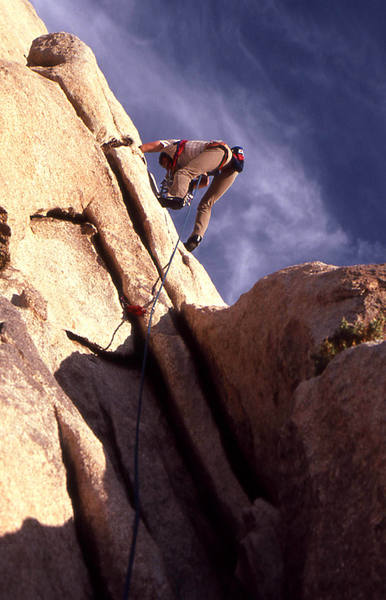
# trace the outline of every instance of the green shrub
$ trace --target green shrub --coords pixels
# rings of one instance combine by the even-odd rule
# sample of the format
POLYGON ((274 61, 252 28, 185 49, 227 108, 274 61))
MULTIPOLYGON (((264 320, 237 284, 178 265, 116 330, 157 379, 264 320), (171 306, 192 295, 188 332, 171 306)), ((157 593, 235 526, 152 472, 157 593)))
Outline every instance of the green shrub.
POLYGON ((355 323, 349 323, 344 317, 340 325, 334 333, 323 341, 318 352, 312 355, 315 365, 315 374, 318 375, 322 373, 332 359, 340 352, 346 349, 360 344, 364 342, 382 339, 385 325, 385 316, 381 314, 366 324, 358 320, 355 323))

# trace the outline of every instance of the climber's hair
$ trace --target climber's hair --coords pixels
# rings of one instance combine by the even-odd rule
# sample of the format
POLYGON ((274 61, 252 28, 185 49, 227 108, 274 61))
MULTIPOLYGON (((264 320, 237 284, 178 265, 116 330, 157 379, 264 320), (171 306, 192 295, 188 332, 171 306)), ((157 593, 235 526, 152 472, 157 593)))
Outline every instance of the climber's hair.
POLYGON ((159 163, 162 167, 166 169, 170 169, 172 165, 172 161, 171 157, 167 154, 163 152, 161 152, 159 158, 159 163))

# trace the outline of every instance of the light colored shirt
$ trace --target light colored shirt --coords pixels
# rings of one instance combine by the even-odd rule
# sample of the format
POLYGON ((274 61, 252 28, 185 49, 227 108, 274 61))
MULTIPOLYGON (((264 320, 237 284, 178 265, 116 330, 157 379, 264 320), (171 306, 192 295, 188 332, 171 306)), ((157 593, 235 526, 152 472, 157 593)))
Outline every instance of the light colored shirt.
MULTIPOLYGON (((209 141, 195 140, 189 140, 185 145, 184 149, 178 159, 178 167, 181 168, 183 167, 196 157, 203 152, 208 144, 212 142, 209 141)), ((181 140, 177 139, 170 139, 166 140, 159 140, 163 146, 163 150, 160 152, 164 152, 173 159, 176 149, 175 143, 181 140)), ((218 142, 223 143, 219 140, 218 142)))

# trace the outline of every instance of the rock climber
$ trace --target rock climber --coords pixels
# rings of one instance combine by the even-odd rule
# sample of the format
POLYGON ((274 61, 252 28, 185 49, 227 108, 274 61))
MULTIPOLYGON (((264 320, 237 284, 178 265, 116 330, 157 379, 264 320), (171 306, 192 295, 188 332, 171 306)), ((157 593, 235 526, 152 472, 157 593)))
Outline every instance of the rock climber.
POLYGON ((243 168, 244 162, 244 153, 242 148, 238 146, 231 148, 223 141, 205 141, 168 139, 149 142, 138 147, 144 152, 160 152, 159 163, 167 172, 167 192, 158 198, 163 207, 175 209, 181 209, 185 203, 185 198, 199 182, 199 188, 209 186, 209 177, 214 176, 211 184, 198 205, 193 231, 184 245, 188 251, 192 252, 201 242, 209 224, 212 208, 216 201, 227 191, 243 168))

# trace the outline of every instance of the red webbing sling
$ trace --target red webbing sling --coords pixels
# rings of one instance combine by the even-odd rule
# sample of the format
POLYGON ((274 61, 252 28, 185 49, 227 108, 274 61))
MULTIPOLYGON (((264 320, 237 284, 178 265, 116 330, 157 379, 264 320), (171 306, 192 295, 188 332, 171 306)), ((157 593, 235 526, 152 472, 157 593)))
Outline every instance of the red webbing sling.
POLYGON ((179 157, 182 153, 188 140, 179 140, 176 144, 177 147, 175 153, 173 157, 172 162, 170 169, 171 174, 175 174, 174 173, 176 169, 177 163, 179 157))

